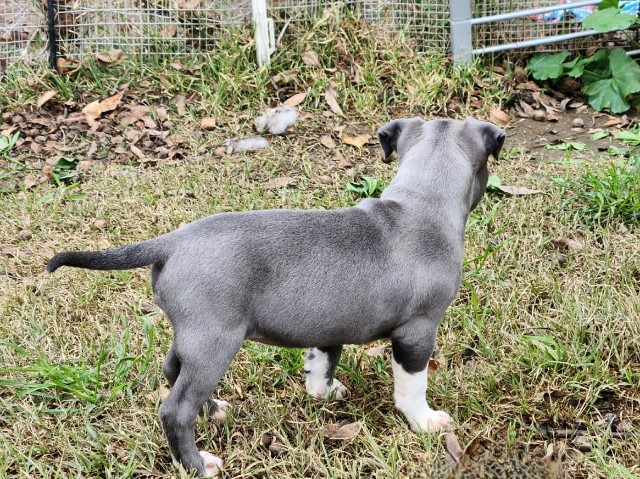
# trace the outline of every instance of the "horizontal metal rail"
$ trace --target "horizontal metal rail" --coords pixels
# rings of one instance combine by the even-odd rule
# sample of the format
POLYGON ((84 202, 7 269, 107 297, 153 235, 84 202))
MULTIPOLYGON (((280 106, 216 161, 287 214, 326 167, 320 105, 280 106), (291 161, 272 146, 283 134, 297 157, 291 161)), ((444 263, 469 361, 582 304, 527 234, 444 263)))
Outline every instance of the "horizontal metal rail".
POLYGON ((485 54, 499 52, 512 49, 524 48, 564 41, 590 36, 599 33, 594 30, 586 30, 588 31, 575 32, 567 34, 563 34, 544 37, 518 42, 509 43, 498 45, 481 48, 476 48, 471 50, 472 54, 485 54))
POLYGON ((513 19, 540 14, 563 10, 578 8, 599 4, 603 0, 583 0, 585 1, 560 4, 546 7, 542 7, 499 14, 484 17, 472 18, 467 21, 472 25, 477 25, 513 19))

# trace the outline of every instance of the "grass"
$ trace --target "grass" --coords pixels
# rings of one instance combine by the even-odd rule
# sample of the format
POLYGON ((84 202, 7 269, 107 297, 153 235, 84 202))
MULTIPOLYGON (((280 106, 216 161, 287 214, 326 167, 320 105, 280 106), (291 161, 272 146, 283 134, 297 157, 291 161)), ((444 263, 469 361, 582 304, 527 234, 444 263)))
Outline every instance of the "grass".
MULTIPOLYGON (((74 76, 15 74, 1 86, 2 111, 32 108, 40 92, 55 88, 61 100, 83 104, 109 95, 125 82, 146 104, 166 106, 178 132, 189 137, 187 158, 150 167, 91 161, 79 183, 59 186, 53 182, 1 196, 0 247, 12 249, 0 256, 0 304, 4 320, 0 325, 0 444, 0 477, 176 477, 157 417, 157 391, 165 384, 160 367, 173 335, 168 321, 153 308, 147 271, 98 272, 67 269, 50 276, 43 274, 47 259, 59 250, 103 248, 149 238, 215 212, 279 208, 339 208, 357 201, 345 185, 365 176, 388 185, 397 165, 385 165, 375 144, 359 149, 339 143, 336 149, 354 168, 341 168, 318 139, 342 124, 371 134, 391 117, 432 114, 485 117, 491 107, 509 102, 510 92, 498 82, 484 83, 482 110, 469 110, 465 103, 478 79, 489 76, 478 66, 454 73, 443 58, 414 52, 404 41, 374 37, 362 25, 323 23, 279 51, 270 70, 253 70, 251 49, 237 44, 223 45, 209 57, 181 59, 183 68, 143 66, 130 60, 117 68, 91 63, 74 76), (308 115, 290 136, 270 138, 272 146, 258 153, 217 157, 210 147, 232 136, 250 133, 254 115, 278 98, 270 79, 289 70, 294 78, 283 93, 309 92, 302 109, 308 115), (335 82, 345 117, 323 115, 326 83, 335 82), (359 83, 342 68, 345 47, 360 69, 359 83), (214 115, 220 127, 209 134, 199 131, 199 117, 214 115), (170 99, 177 95, 190 96, 185 117, 179 117, 170 99), (300 54, 312 48, 326 69, 302 64, 300 54), (296 187, 271 189, 264 184, 278 177, 292 177, 296 187), (31 239, 17 237, 24 228, 32 231, 31 239), (463 106, 454 113, 448 108, 453 102, 463 106), (329 176, 331 185, 317 180, 329 176)), ((487 194, 468 222, 463 286, 440 326, 436 370, 431 376, 428 395, 431 405, 453 413, 460 441, 480 450, 490 464, 526 463, 542 457, 551 443, 566 475, 578 478, 636 477, 639 473, 640 435, 633 429, 622 438, 614 438, 597 424, 609 412, 638 427, 640 368, 640 264, 637 222, 620 229, 624 217, 613 215, 606 221, 574 221, 576 207, 629 212, 632 204, 619 201, 637 192, 626 168, 610 170, 595 162, 585 177, 579 165, 568 164, 568 178, 580 178, 556 187, 557 164, 530 161, 525 152, 490 165, 505 183, 542 189, 546 193, 522 198, 487 194), (590 451, 579 452, 570 439, 548 437, 542 429, 585 429, 593 438, 590 451), (558 237, 577 238, 584 248, 558 252, 551 241, 558 237), (603 190, 614 198, 601 209, 588 192, 603 190)), ((304 352, 246 343, 215 393, 235 406, 229 420, 222 426, 201 419, 196 430, 197 444, 226 460, 222 477, 275 477, 388 478, 447 477, 444 446, 439 437, 413 435, 393 406, 389 343, 380 356, 369 356, 361 346, 347 346, 337 375, 352 393, 347 401, 317 402, 306 397, 301 369, 304 352), (365 426, 355 439, 341 444, 324 441, 319 431, 324 423, 359 420, 365 426), (284 446, 275 456, 262 443, 266 435, 284 446)), ((1 163, 6 175, 21 184, 26 168, 6 159, 1 163)), ((90 143, 88 134, 73 141, 90 143)), ((22 164, 36 169, 37 159, 22 164)))

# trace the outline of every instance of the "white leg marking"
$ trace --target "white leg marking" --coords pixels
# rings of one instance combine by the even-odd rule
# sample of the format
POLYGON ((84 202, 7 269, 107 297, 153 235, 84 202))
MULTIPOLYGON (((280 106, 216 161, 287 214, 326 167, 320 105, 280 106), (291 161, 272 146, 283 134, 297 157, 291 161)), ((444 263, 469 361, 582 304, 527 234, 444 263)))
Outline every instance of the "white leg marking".
POLYGON ((447 427, 448 424, 452 422, 452 418, 444 411, 435 411, 430 408, 426 400, 427 380, 427 369, 413 374, 407 372, 392 357, 392 367, 394 378, 394 398, 396 407, 403 413, 409 422, 411 429, 415 432, 437 432, 447 427))
POLYGON ((347 395, 347 389, 334 377, 330 383, 326 376, 329 365, 328 354, 323 352, 317 348, 311 348, 305 360, 304 369, 306 373, 305 383, 307 392, 312 396, 325 399, 329 399, 335 395, 335 399, 344 399, 347 395), (309 360, 309 354, 313 356, 309 360))
MULTIPOLYGON (((205 471, 205 477, 215 477, 223 465, 222 459, 205 451, 199 451, 199 453, 203 459, 204 463, 205 471)), ((184 469, 180 463, 176 459, 172 454, 172 460, 174 467, 180 469, 184 469)))
POLYGON ((216 476, 223 465, 222 459, 205 451, 198 451, 204 460, 205 472, 205 477, 212 477, 216 476))
POLYGON ((213 399, 217 407, 215 413, 210 416, 214 421, 222 423, 226 420, 228 411, 230 410, 231 406, 227 401, 213 399))

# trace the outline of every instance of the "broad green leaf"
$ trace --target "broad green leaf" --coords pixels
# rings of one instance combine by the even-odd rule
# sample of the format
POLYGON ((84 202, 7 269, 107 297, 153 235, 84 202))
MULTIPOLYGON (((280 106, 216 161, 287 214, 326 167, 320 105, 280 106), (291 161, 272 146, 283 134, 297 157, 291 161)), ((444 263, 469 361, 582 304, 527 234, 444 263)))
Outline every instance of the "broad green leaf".
POLYGON ((637 18, 629 14, 623 13, 617 8, 610 7, 595 12, 589 15, 583 22, 584 28, 591 28, 599 32, 607 32, 617 30, 625 30, 638 21, 637 18))
POLYGON ((600 4, 598 6, 598 10, 603 10, 609 8, 618 8, 618 5, 619 1, 617 0, 602 0, 600 4))
POLYGON ((629 57, 624 50, 620 48, 616 48, 611 52, 610 59, 610 69, 614 79, 620 88, 624 97, 640 91, 640 68, 635 60, 629 57))
POLYGON ((640 132, 636 129, 631 130, 623 131, 613 137, 616 139, 624 142, 633 146, 640 146, 640 132))
POLYGON ((613 113, 622 113, 630 108, 629 103, 625 100, 625 96, 615 79, 611 78, 612 79, 600 80, 588 86, 586 92, 591 106, 598 111, 608 108, 613 113))
POLYGON ((593 140, 598 140, 604 138, 606 138, 610 134, 609 130, 603 129, 602 130, 598 130, 594 132, 591 136, 592 141, 593 140))
POLYGON ((556 79, 562 76, 564 69, 563 64, 570 53, 567 49, 556 54, 541 53, 534 55, 529 64, 529 68, 534 79, 539 80, 556 79))
POLYGON ((584 62, 581 57, 577 57, 572 61, 563 64, 564 74, 575 78, 579 77, 583 74, 584 68, 584 62))
POLYGON ((581 151, 585 149, 586 145, 585 143, 577 141, 572 142, 567 142, 556 144, 548 144, 545 148, 549 150, 556 150, 577 151, 581 151))
POLYGON ((501 184, 501 178, 497 175, 490 175, 488 179, 487 185, 487 189, 491 190, 493 189, 497 189, 501 184))
POLYGON ((62 171, 74 169, 77 165, 79 161, 75 159, 60 158, 56 163, 53 168, 54 172, 62 172, 62 171))
POLYGON ((606 49, 598 49, 594 55, 583 60, 584 66, 584 71, 581 79, 584 85, 588 85, 597 81, 610 78, 611 77, 610 64, 610 51, 606 49))
POLYGON ((626 99, 629 95, 640 91, 640 68, 636 62, 627 55, 623 49, 617 48, 609 52, 609 78, 601 79, 587 85, 585 90, 589 98, 589 102, 592 107, 599 111, 605 108, 609 108, 612 113, 620 113, 628 110, 630 106, 626 99))

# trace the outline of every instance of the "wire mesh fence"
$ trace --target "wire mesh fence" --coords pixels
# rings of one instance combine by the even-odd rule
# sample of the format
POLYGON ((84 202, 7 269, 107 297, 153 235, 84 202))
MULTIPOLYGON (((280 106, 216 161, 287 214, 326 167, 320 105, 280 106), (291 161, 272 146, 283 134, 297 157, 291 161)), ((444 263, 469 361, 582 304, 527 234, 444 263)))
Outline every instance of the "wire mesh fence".
MULTIPOLYGON (((529 0, 475 0, 473 7, 473 18, 502 14, 508 12, 518 11, 561 4, 566 4, 566 9, 550 12, 533 14, 518 18, 492 23, 475 25, 473 29, 473 48, 486 48, 505 44, 525 42, 531 40, 583 31, 582 21, 598 7, 594 5, 576 7, 571 5, 572 1, 544 0, 533 2, 529 0)), ((573 39, 561 43, 549 44, 536 50, 552 51, 562 49, 583 49, 593 45, 601 45, 604 38, 612 38, 616 35, 599 36, 601 35, 573 39)))
MULTIPOLYGON (((74 59, 118 48, 143 60, 169 54, 189 54, 213 49, 218 42, 232 38, 238 31, 251 25, 252 0, 53 0, 55 16, 55 30, 59 56, 74 59)), ((450 29, 449 0, 345 0, 341 1, 301 0, 267 0, 267 11, 275 26, 275 37, 291 35, 302 30, 291 26, 306 26, 330 9, 339 6, 350 11, 358 18, 376 25, 391 33, 401 33, 412 38, 419 48, 448 53, 450 46, 450 29)), ((30 62, 45 61, 47 57, 47 0, 0 0, 0 72, 22 60, 30 62)), ((567 9, 548 15, 536 15, 500 22, 473 26, 474 49, 580 30, 582 21, 592 7, 577 9, 567 2, 567 9)), ((553 4, 560 0, 471 0, 474 18, 553 4)), ((572 48, 591 45, 599 39, 581 39, 572 48)), ((558 46, 548 45, 537 49, 553 50, 558 46)))

